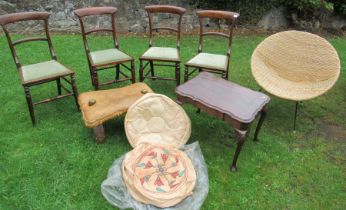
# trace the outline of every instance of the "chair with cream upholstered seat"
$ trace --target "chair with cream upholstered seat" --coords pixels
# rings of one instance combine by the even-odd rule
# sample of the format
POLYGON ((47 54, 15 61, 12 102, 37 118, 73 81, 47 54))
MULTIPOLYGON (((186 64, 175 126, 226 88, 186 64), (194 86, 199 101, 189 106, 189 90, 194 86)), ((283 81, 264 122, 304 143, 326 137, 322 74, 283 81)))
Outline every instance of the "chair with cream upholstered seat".
POLYGON ((91 7, 89 8, 84 8, 75 10, 74 13, 79 19, 80 22, 84 45, 87 56, 91 77, 92 83, 96 91, 102 85, 106 85, 124 81, 128 81, 131 80, 133 84, 135 81, 135 68, 134 59, 130 56, 120 50, 116 32, 115 21, 115 16, 118 8, 112 7, 91 7), (91 51, 89 48, 87 36, 93 33, 97 33, 98 32, 111 32, 114 44, 114 48, 95 51, 91 51), (86 31, 84 25, 83 19, 88 16, 111 16, 111 28, 99 28, 93 29, 86 31), (116 72, 115 79, 105 82, 101 83, 99 82, 98 71, 106 69, 114 68, 115 66, 116 72), (131 76, 128 75, 121 71, 120 66, 124 67, 124 68, 130 72, 131 76), (130 67, 124 64, 126 63, 130 63, 130 67), (120 75, 124 76, 124 78, 120 80, 120 75))
POLYGON ((74 96, 77 107, 79 109, 77 98, 78 92, 75 83, 75 77, 74 72, 57 61, 57 58, 53 47, 48 28, 48 21, 50 14, 46 12, 22 12, 20 13, 13 13, 0 16, 0 24, 5 34, 14 60, 19 73, 22 85, 24 89, 32 123, 33 125, 36 123, 34 111, 34 105, 48 102, 70 96, 74 96), (17 45, 35 41, 46 41, 48 44, 49 51, 51 55, 51 60, 28 65, 22 65, 16 52, 15 48, 17 45), (43 21, 44 25, 45 36, 41 37, 35 37, 25 38, 14 41, 12 41, 11 35, 7 28, 8 25, 25 21, 43 21), (54 81, 57 83, 58 95, 54 97, 42 100, 37 102, 33 102, 30 92, 30 87, 54 81), (61 79, 65 81, 71 86, 71 90, 64 87, 61 83, 61 79), (62 88, 68 93, 62 94, 62 88))
POLYGON ((162 5, 153 5, 151 6, 146 6, 145 9, 148 14, 149 22, 149 48, 140 58, 140 67, 139 71, 140 75, 140 80, 141 82, 146 78, 167 80, 171 80, 175 81, 178 86, 180 83, 180 57, 179 53, 180 43, 180 35, 181 31, 182 17, 186 10, 183 8, 174 6, 162 5), (177 38, 177 44, 175 48, 167 47, 152 47, 152 31, 165 30, 176 32, 177 38), (153 14, 157 13, 178 15, 178 23, 177 28, 163 27, 153 27, 153 14), (155 76, 154 66, 167 66, 175 68, 175 78, 159 77, 155 76), (149 65, 150 63, 150 67, 149 71, 145 72, 145 68, 149 65), (153 62, 173 63, 175 64, 163 64, 155 63, 153 62), (142 65, 145 60, 146 64, 142 65))
POLYGON ((197 12, 198 18, 199 16, 200 28, 198 54, 186 63, 185 64, 184 79, 185 83, 193 73, 197 71, 206 71, 214 73, 221 74, 223 78, 228 79, 229 61, 230 63, 231 51, 232 37, 233 29, 235 25, 235 21, 239 16, 239 14, 234 12, 213 10, 201 10, 197 12), (228 47, 226 55, 219 54, 215 54, 203 52, 203 36, 219 36, 228 39, 228 47), (228 22, 228 34, 221 32, 204 32, 203 23, 205 18, 211 18, 219 20, 224 20, 228 22), (189 67, 193 67, 193 70, 189 72, 189 67))

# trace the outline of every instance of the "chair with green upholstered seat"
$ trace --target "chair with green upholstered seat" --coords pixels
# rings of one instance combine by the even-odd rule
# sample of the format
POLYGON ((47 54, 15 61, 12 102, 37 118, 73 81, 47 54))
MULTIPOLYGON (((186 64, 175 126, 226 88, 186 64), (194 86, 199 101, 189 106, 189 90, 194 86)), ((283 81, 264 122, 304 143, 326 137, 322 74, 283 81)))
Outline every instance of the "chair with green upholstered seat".
POLYGON ((190 60, 185 64, 184 79, 185 82, 190 78, 188 77, 197 71, 206 71, 214 73, 221 74, 223 78, 228 79, 228 75, 231 52, 232 37, 233 29, 235 24, 235 20, 239 17, 239 14, 237 13, 227 11, 207 10, 201 10, 197 12, 198 18, 199 16, 200 28, 198 54, 190 60), (226 55, 218 54, 207 53, 203 52, 203 36, 218 36, 223 37, 228 39, 228 47, 226 55), (216 31, 208 32, 204 32, 203 26, 204 22, 202 21, 206 18, 211 18, 219 20, 217 21, 224 20, 228 23, 228 34, 221 32, 214 32, 216 31), (189 67, 193 68, 193 70, 189 72, 189 67))
POLYGON ((48 29, 48 19, 50 14, 46 12, 24 12, 18 13, 8 14, 0 16, 0 24, 5 34, 14 60, 20 76, 21 82, 24 88, 26 98, 31 118, 33 125, 36 121, 33 106, 39 104, 49 102, 53 100, 63 98, 69 96, 74 96, 75 101, 78 109, 77 90, 75 83, 75 79, 74 72, 69 69, 57 61, 57 57, 53 48, 48 29), (17 55, 15 47, 16 45, 33 41, 47 41, 51 56, 51 60, 29 65, 23 65, 21 64, 17 55), (14 41, 12 41, 9 31, 7 29, 7 25, 25 21, 32 21, 34 20, 44 22, 45 37, 34 37, 21 39, 14 41), (30 87, 56 80, 58 92, 58 96, 37 102, 33 102, 30 92, 30 87), (61 84, 61 79, 62 79, 72 86, 70 91, 61 84), (62 96, 62 89, 64 89, 67 93, 62 96))
POLYGON ((89 8, 84 8, 75 10, 74 14, 79 18, 83 40, 84 45, 87 56, 92 83, 92 84, 97 91, 101 85, 106 85, 124 81, 129 81, 135 82, 135 68, 134 59, 130 56, 120 50, 116 32, 115 21, 115 16, 118 8, 112 7, 91 7, 89 8), (114 44, 114 48, 95 51, 91 51, 88 44, 88 40, 87 35, 92 34, 97 32, 111 32, 114 44), (111 28, 99 28, 93 29, 86 31, 84 25, 84 18, 88 16, 111 16, 111 28), (106 69, 115 68, 116 69, 115 74, 115 78, 109 81, 103 83, 99 82, 98 71, 106 69), (125 74, 119 67, 123 67, 129 71, 130 75, 125 74), (130 67, 126 65, 126 63, 130 63, 130 67), (120 79, 120 75, 124 76, 124 78, 120 79))
POLYGON ((175 81, 178 86, 180 83, 180 57, 179 53, 180 43, 180 35, 181 31, 182 17, 186 10, 184 8, 172 6, 164 5, 152 5, 150 6, 146 6, 145 9, 148 14, 149 24, 149 48, 140 58, 140 67, 139 71, 140 75, 140 80, 141 82, 146 78, 167 80, 171 80, 175 81), (177 38, 177 43, 176 47, 152 47, 152 31, 165 30, 176 32, 177 38), (178 23, 177 28, 163 27, 153 27, 153 14, 157 13, 173 15, 178 15, 178 23), (161 77, 155 76, 154 66, 166 66, 175 68, 175 78, 161 77), (145 72, 146 67, 150 64, 150 68, 149 71, 145 72), (153 63, 155 62, 161 62, 159 63, 153 63), (143 65, 144 61, 146 63, 143 65))

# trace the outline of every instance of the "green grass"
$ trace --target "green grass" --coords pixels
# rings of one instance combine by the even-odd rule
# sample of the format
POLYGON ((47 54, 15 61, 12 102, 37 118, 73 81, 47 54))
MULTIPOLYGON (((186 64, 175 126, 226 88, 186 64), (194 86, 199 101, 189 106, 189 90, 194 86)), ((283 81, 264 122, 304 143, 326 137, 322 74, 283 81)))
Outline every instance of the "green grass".
MULTIPOLYGON (((189 142, 199 141, 208 167, 210 190, 202 209, 346 209, 346 133, 346 80, 345 76, 346 48, 346 37, 329 39, 337 50, 342 61, 341 76, 333 89, 323 96, 303 103, 298 121, 298 132, 292 132, 294 103, 274 97, 270 102, 268 114, 260 134, 260 140, 257 144, 249 138, 245 144, 238 160, 238 173, 230 173, 229 168, 235 149, 234 143, 230 148, 220 144, 220 140, 230 129, 227 124, 204 113, 197 114, 191 105, 183 105, 192 122, 192 135, 189 142)), ((0 209, 113 209, 100 193, 100 184, 106 177, 108 169, 114 160, 131 149, 126 139, 123 127, 123 117, 106 123, 106 144, 95 145, 91 130, 86 128, 72 98, 68 98, 36 107, 37 126, 32 127, 23 91, 12 59, 4 35, 0 35, 0 166, 0 209)), ((54 35, 52 40, 59 60, 76 72, 78 91, 83 92, 92 90, 84 49, 79 35, 54 35)), ((251 53, 264 36, 234 37, 230 80, 255 90, 259 89, 251 74, 250 65, 251 53)), ((121 49, 138 59, 148 46, 146 36, 124 36, 120 38, 121 49)), ((35 43, 24 45, 18 49, 23 63, 29 63, 49 58, 44 44, 35 43)), ((183 36, 181 54, 184 63, 195 54, 197 49, 197 36, 183 36)), ((156 91, 175 99, 174 82, 161 81, 146 81, 156 91)), ((33 89, 33 98, 36 99, 56 94, 55 82, 33 89)), ((101 36, 94 39, 93 43, 94 49, 100 49, 111 45, 110 39, 101 36)), ((226 44, 220 41, 208 46, 208 50, 224 52, 226 44)), ((164 37, 159 43, 174 46, 174 38, 164 37)), ((160 74, 173 75, 173 71, 161 71, 160 74)), ((112 87, 127 85, 123 83, 112 87)))

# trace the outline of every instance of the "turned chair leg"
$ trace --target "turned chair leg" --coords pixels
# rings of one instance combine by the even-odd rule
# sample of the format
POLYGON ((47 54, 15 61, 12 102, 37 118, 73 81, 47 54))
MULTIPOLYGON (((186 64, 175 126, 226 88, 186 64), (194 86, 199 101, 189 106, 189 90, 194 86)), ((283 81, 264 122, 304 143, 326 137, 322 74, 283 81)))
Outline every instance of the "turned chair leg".
POLYGON ((247 138, 249 132, 248 130, 244 131, 241 131, 236 129, 236 133, 238 137, 238 142, 235 154, 234 153, 233 161, 230 167, 230 169, 232 172, 236 172, 237 171, 237 167, 236 166, 238 157, 245 142, 247 138))
MULTIPOLYGON (((154 77, 155 75, 154 69, 154 65, 153 61, 149 61, 150 67, 151 77, 154 77)), ((155 80, 155 78, 151 79, 154 80, 155 80)))
POLYGON ((36 122, 35 117, 33 106, 32 98, 31 97, 30 90, 28 86, 24 86, 25 95, 27 103, 28 106, 31 119, 33 125, 35 125, 36 122))
POLYGON ((114 79, 119 80, 120 74, 120 66, 118 63, 116 66, 116 78, 114 79))
POLYGON ((131 62, 131 77, 132 83, 135 83, 136 82, 135 75, 135 63, 133 59, 131 62))
POLYGON ((189 66, 185 65, 184 72, 184 82, 187 82, 188 80, 188 67, 189 66))
POLYGON ((62 94, 61 81, 59 77, 56 81, 57 85, 58 95, 61 95, 62 94))
POLYGON ((139 75, 139 77, 140 82, 143 82, 144 79, 143 74, 143 61, 140 59, 139 75))
POLYGON ((93 68, 92 73, 92 80, 94 85, 94 89, 97 90, 99 90, 99 84, 97 72, 96 68, 93 68))
POLYGON ((75 75, 73 73, 71 76, 71 84, 74 98, 76 106, 78 111, 80 111, 80 109, 78 101, 78 92, 75 79, 75 75))
POLYGON ((176 82, 176 86, 179 86, 180 84, 180 62, 176 62, 175 66, 175 70, 176 82))
POLYGON ((268 108, 264 107, 261 112, 260 118, 257 125, 254 137, 254 141, 258 141, 258 135, 263 123, 267 113, 267 109, 268 108))
POLYGON ((224 79, 228 80, 228 72, 227 72, 225 73, 224 74, 224 79))
POLYGON ((89 62, 89 67, 91 82, 93 87, 95 87, 95 85, 93 75, 93 68, 90 64, 89 62))

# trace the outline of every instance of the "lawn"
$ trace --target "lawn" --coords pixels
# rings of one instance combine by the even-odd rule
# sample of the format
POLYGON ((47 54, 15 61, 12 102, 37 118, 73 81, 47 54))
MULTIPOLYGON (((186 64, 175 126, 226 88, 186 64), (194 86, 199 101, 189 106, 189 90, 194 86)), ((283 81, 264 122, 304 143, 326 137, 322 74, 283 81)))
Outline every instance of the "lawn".
MULTIPOLYGON (((234 140, 228 139, 234 145, 228 148, 219 142, 230 129, 227 124, 204 113, 197 114, 196 109, 189 105, 183 105, 192 122, 192 135, 189 142, 199 141, 208 167, 210 190, 202 209, 346 209, 346 79, 345 75, 346 49, 346 37, 329 39, 339 53, 342 66, 340 78, 332 90, 323 96, 303 103, 297 123, 298 127, 296 132, 292 131, 294 108, 294 102, 283 100, 272 96, 267 116, 260 134, 260 141, 256 143, 252 141, 253 129, 248 140, 245 144, 238 160, 238 172, 232 174, 228 169, 235 150, 234 140)), ((84 126, 80 112, 77 111, 72 97, 39 106, 35 109, 37 124, 34 128, 31 123, 22 87, 3 33, 0 37, 0 94, 1 98, 0 115, 0 209, 114 209, 100 193, 100 184, 106 178, 107 172, 113 161, 132 149, 126 139, 123 127, 123 117, 109 122, 105 125, 107 136, 105 144, 98 145, 94 143, 92 132, 84 126)), ((60 61, 68 66, 76 72, 77 84, 79 92, 92 90, 89 73, 81 36, 77 35, 52 35, 53 43, 60 61)), ((250 62, 252 51, 266 36, 236 36, 234 40, 232 60, 230 68, 230 80, 256 90, 260 89, 251 75, 250 62)), ((42 42, 19 46, 18 51, 23 63, 27 64, 35 61, 47 59, 48 52, 42 42)), ((147 48, 146 36, 130 36, 120 35, 120 48, 137 59, 147 48)), ((188 35, 182 38, 181 56, 184 63, 195 54, 197 49, 197 36, 188 35)), ((145 81, 157 92, 175 98, 175 83, 167 81, 145 81)), ((33 89, 33 98, 37 99, 56 94, 56 83, 50 83, 33 89)), ((99 36, 93 38, 93 49, 100 49, 112 45, 109 37, 99 36)), ((224 52, 226 44, 221 40, 209 45, 208 50, 216 52, 224 52)), ((163 37, 156 43, 174 46, 175 41, 173 37, 163 37)), ((166 75, 173 75, 173 70, 157 72, 166 75)), ((109 87, 120 87, 128 83, 121 83, 109 87)), ((100 77, 110 76, 111 70, 100 77)), ((139 63, 136 61, 137 75, 139 63)))

